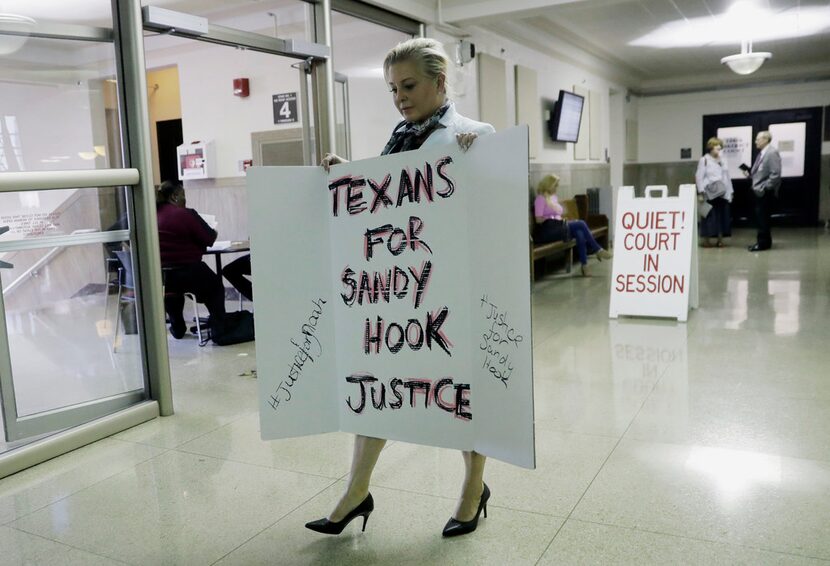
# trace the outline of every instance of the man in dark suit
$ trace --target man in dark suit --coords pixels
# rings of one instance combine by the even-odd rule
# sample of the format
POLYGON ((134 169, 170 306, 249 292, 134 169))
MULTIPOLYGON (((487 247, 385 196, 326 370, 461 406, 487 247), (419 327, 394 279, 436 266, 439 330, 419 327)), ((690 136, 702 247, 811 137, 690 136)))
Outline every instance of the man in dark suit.
POLYGON ((748 248, 750 252, 762 251, 770 249, 772 245, 770 218, 772 199, 776 195, 781 184, 781 158, 776 148, 770 145, 772 138, 768 131, 761 131, 756 135, 755 144, 759 152, 750 171, 744 174, 752 179, 752 185, 755 196, 755 208, 757 227, 757 234, 756 243, 748 248))

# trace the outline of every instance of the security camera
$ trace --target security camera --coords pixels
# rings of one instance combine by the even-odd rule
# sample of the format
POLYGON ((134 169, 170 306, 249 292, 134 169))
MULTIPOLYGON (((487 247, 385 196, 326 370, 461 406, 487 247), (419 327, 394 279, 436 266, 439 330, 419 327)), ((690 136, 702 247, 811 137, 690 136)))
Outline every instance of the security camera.
POLYGON ((466 63, 470 62, 474 59, 476 51, 475 48, 475 44, 467 40, 461 40, 456 45, 456 63, 458 66, 462 66, 466 63))

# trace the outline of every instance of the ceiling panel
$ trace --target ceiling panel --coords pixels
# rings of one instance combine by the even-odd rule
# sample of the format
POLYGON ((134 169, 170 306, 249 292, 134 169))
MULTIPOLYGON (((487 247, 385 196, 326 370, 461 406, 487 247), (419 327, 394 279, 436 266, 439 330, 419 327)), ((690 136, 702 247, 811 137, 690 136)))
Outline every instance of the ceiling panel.
MULTIPOLYGON (((670 77, 696 75, 702 76, 729 73, 720 63, 720 58, 740 51, 740 37, 736 34, 732 43, 726 34, 727 43, 690 47, 659 48, 634 45, 629 43, 672 21, 679 26, 689 26, 688 19, 706 27, 708 18, 726 13, 735 0, 580 0, 575 2, 549 7, 543 17, 533 20, 537 28, 547 28, 553 39, 559 31, 564 30, 579 37, 592 51, 603 53, 609 61, 622 61, 644 72, 646 81, 670 77)), ((826 0, 763 0, 763 6, 776 13, 786 10, 813 9, 820 7, 828 11, 828 23, 819 34, 806 37, 761 41, 755 41, 755 51, 773 51, 773 59, 765 64, 752 78, 757 78, 805 65, 827 65, 830 71, 830 2, 826 0)))
POLYGON ((705 0, 698 0, 696 1, 684 2, 678 5, 683 16, 687 18, 704 17, 712 16, 713 12, 709 8, 705 0))
MULTIPOLYGON (((663 22, 683 18, 683 13, 677 9, 679 4, 670 0, 640 0, 640 4, 654 17, 656 21, 663 22)), ((679 2, 685 4, 687 3, 679 2)))

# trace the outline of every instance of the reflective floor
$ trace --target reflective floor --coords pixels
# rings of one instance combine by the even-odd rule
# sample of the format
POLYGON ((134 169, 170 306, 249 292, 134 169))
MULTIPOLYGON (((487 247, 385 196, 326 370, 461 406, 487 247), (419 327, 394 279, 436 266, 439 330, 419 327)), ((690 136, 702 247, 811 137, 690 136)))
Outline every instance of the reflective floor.
POLYGON ((153 421, 0 481, 0 563, 5 564, 634 564, 819 564, 830 559, 830 238, 823 230, 776 230, 776 249, 756 255, 744 251, 752 234, 739 231, 728 249, 701 249, 701 308, 684 324, 663 321, 607 320, 610 265, 592 263, 594 278, 551 275, 533 288, 538 470, 527 471, 491 460, 485 476, 493 493, 488 516, 472 536, 442 541, 439 531, 452 512, 464 473, 458 452, 391 442, 379 461, 372 490, 377 505, 364 534, 353 524, 340 537, 326 537, 303 529, 303 522, 326 515, 340 494, 349 464, 352 440, 343 433, 267 443, 259 441, 252 346, 198 348, 194 339, 171 341, 177 416, 153 421))
MULTIPOLYGON (((117 337, 115 331, 117 297, 113 294, 107 297, 105 288, 97 292, 38 304, 25 303, 21 308, 5 311, 17 411, 21 418, 81 404, 131 391, 143 390, 144 383, 141 365, 140 340, 132 314, 126 322, 121 318, 117 337)), ((0 432, 0 454, 25 444, 25 440, 6 443, 0 432)), ((122 307, 122 312, 130 314, 135 312, 134 302, 127 302, 122 307)))

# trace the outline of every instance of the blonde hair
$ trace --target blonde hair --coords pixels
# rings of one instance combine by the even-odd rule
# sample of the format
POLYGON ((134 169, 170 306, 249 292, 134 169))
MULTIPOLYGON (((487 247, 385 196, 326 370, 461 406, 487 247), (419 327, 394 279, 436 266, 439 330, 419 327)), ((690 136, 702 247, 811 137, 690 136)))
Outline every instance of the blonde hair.
POLYGON ((560 178, 554 174, 550 174, 542 178, 538 184, 536 189, 537 194, 548 195, 555 194, 558 188, 560 182, 560 178))
POLYGON ((707 151, 711 151, 715 146, 720 146, 722 150, 724 146, 724 145, 722 140, 716 137, 712 137, 708 140, 707 145, 707 151))
POLYGON ((763 130, 765 131, 761 131, 756 135, 765 137, 768 143, 772 142, 772 137, 771 133, 767 130, 763 130))
POLYGON ((450 97, 451 87, 449 79, 450 61, 441 43, 431 38, 414 38, 400 43, 388 52, 383 62, 384 76, 388 81, 388 74, 390 66, 403 61, 411 61, 415 63, 422 74, 432 80, 438 80, 442 75, 444 79, 444 87, 446 98, 450 97))

